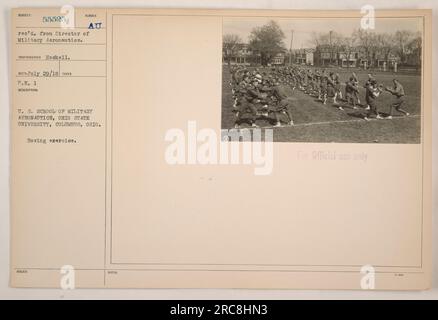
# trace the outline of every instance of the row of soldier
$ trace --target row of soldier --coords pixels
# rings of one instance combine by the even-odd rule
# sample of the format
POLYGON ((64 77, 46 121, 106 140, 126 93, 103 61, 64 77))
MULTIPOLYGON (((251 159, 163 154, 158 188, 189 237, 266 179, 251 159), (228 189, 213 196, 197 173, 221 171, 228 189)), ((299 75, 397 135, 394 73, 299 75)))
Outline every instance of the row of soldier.
MULTIPOLYGON (((247 67, 233 66, 231 70, 231 85, 234 98, 234 105, 236 117, 235 127, 239 127, 243 120, 243 114, 248 114, 247 120, 253 127, 257 126, 256 120, 260 118, 269 119, 269 114, 274 114, 275 126, 281 126, 281 114, 286 116, 288 125, 294 125, 291 113, 291 102, 288 98, 288 91, 298 89, 309 95, 314 96, 325 105, 328 99, 332 99, 334 105, 340 110, 344 110, 338 99, 345 101, 355 109, 360 105, 359 90, 359 81, 354 71, 345 84, 345 98, 343 97, 340 77, 338 73, 330 72, 324 70, 314 70, 297 66, 278 67, 262 70, 256 68, 250 71, 247 67)), ((399 81, 393 79, 393 87, 384 88, 382 84, 378 84, 376 80, 372 75, 368 73, 368 79, 364 85, 367 112, 363 119, 368 120, 374 115, 377 119, 383 119, 377 109, 377 99, 383 91, 389 92, 395 97, 395 101, 390 105, 390 114, 385 119, 392 119, 393 108, 406 115, 410 115, 400 107, 404 104, 404 90, 399 81)))

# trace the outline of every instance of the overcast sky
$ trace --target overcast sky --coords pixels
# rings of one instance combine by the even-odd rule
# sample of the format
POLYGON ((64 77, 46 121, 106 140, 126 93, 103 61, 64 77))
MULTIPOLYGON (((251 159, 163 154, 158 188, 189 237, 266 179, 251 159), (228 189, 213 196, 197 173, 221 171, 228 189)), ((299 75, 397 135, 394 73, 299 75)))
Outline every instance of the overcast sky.
MULTIPOLYGON (((356 18, 311 18, 300 19, 274 18, 225 18, 224 16, 223 25, 223 34, 236 34, 240 36, 243 42, 247 43, 250 32, 256 26, 261 26, 265 24, 270 20, 275 20, 279 24, 285 35, 284 42, 288 50, 290 46, 291 36, 291 30, 294 30, 293 43, 293 49, 312 47, 311 38, 312 32, 321 32, 326 33, 331 30, 344 35, 351 35, 353 30, 360 28, 360 19, 356 18)), ((420 18, 376 18, 375 27, 375 32, 382 32, 393 33, 399 30, 407 30, 415 32, 422 30, 422 22, 420 18)))

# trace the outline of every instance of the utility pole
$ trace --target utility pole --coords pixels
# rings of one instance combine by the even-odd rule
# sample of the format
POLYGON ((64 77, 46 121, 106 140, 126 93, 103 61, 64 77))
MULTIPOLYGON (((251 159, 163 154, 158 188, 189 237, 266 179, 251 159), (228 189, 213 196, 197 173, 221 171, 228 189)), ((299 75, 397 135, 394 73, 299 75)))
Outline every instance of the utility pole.
POLYGON ((290 44, 289 57, 289 65, 293 64, 292 63, 292 50, 293 42, 294 30, 291 30, 291 40, 290 44))

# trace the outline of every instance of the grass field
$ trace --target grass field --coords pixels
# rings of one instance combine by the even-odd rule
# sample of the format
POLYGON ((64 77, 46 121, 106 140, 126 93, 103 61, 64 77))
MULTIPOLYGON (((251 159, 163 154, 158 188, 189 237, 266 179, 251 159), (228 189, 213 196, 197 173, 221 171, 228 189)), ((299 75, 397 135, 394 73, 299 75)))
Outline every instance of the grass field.
MULTIPOLYGON (((325 106, 315 98, 308 95, 298 89, 289 91, 290 109, 295 125, 273 128, 275 142, 340 142, 385 143, 420 143, 421 131, 421 79, 419 75, 383 73, 375 73, 376 80, 386 86, 392 86, 392 80, 395 76, 403 85, 406 95, 405 103, 402 108, 411 114, 407 117, 402 116, 389 119, 365 121, 362 117, 366 114, 365 105, 355 110, 341 101, 344 111, 340 111, 329 99, 325 106)), ((224 66, 222 84, 222 129, 229 129, 234 127, 235 115, 233 111, 233 101, 230 84, 230 74, 228 68, 224 66)), ((377 100, 379 112, 384 115, 389 115, 390 104, 394 97, 385 91, 377 100)), ((367 72, 355 70, 360 82, 360 103, 365 104, 365 91, 362 87, 367 78, 367 72)), ((345 83, 353 71, 346 69, 335 69, 340 74, 341 82, 345 83)), ((260 119, 256 121, 259 126, 270 128, 275 121, 271 119, 260 119)), ((398 112, 394 110, 393 116, 399 116, 398 112)))

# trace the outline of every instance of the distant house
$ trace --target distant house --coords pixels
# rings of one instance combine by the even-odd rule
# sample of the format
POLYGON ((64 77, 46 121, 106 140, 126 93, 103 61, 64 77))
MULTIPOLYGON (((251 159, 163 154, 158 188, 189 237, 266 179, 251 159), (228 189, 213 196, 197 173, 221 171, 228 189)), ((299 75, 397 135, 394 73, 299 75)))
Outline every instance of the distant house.
POLYGON ((241 43, 237 45, 237 49, 232 51, 235 51, 233 52, 224 52, 223 57, 223 62, 226 63, 228 58, 230 59, 230 63, 233 64, 248 64, 250 61, 253 54, 248 45, 249 44, 241 43))
POLYGON ((314 53, 315 59, 314 59, 316 64, 322 66, 326 66, 332 64, 338 64, 338 51, 336 47, 328 45, 320 45, 318 46, 317 46, 314 53))
POLYGON ((295 63, 300 64, 310 65, 314 65, 314 57, 315 49, 304 48, 302 49, 297 49, 293 52, 295 59, 295 63))
POLYGON ((386 69, 384 68, 393 69, 395 64, 400 62, 400 58, 396 55, 392 53, 387 54, 381 53, 376 53, 374 56, 375 62, 375 66, 379 68, 386 69))
POLYGON ((347 48, 343 46, 338 46, 323 45, 315 47, 315 65, 321 66, 336 65, 342 67, 350 67, 354 68, 358 67, 365 68, 373 67, 384 68, 391 68, 400 61, 399 57, 391 53, 389 54, 383 54, 378 52, 374 52, 367 55, 365 51, 358 46, 347 48))
POLYGON ((285 54, 283 53, 279 53, 275 55, 271 62, 272 65, 283 65, 285 61, 285 54))
MULTIPOLYGON (((248 44, 241 43, 237 45, 237 48, 231 52, 223 52, 223 56, 222 61, 224 63, 228 63, 228 58, 231 65, 238 64, 243 64, 248 65, 252 63, 261 63, 261 58, 260 53, 253 52, 250 48, 248 44)), ((285 62, 285 53, 282 52, 275 55, 271 61, 270 65, 283 65, 285 62)))
POLYGON ((306 52, 306 64, 308 65, 312 65, 313 67, 314 63, 314 49, 307 49, 306 52))
POLYGON ((353 50, 349 52, 345 51, 343 51, 338 53, 338 63, 336 63, 342 67, 358 67, 360 64, 360 59, 358 50, 353 50))

